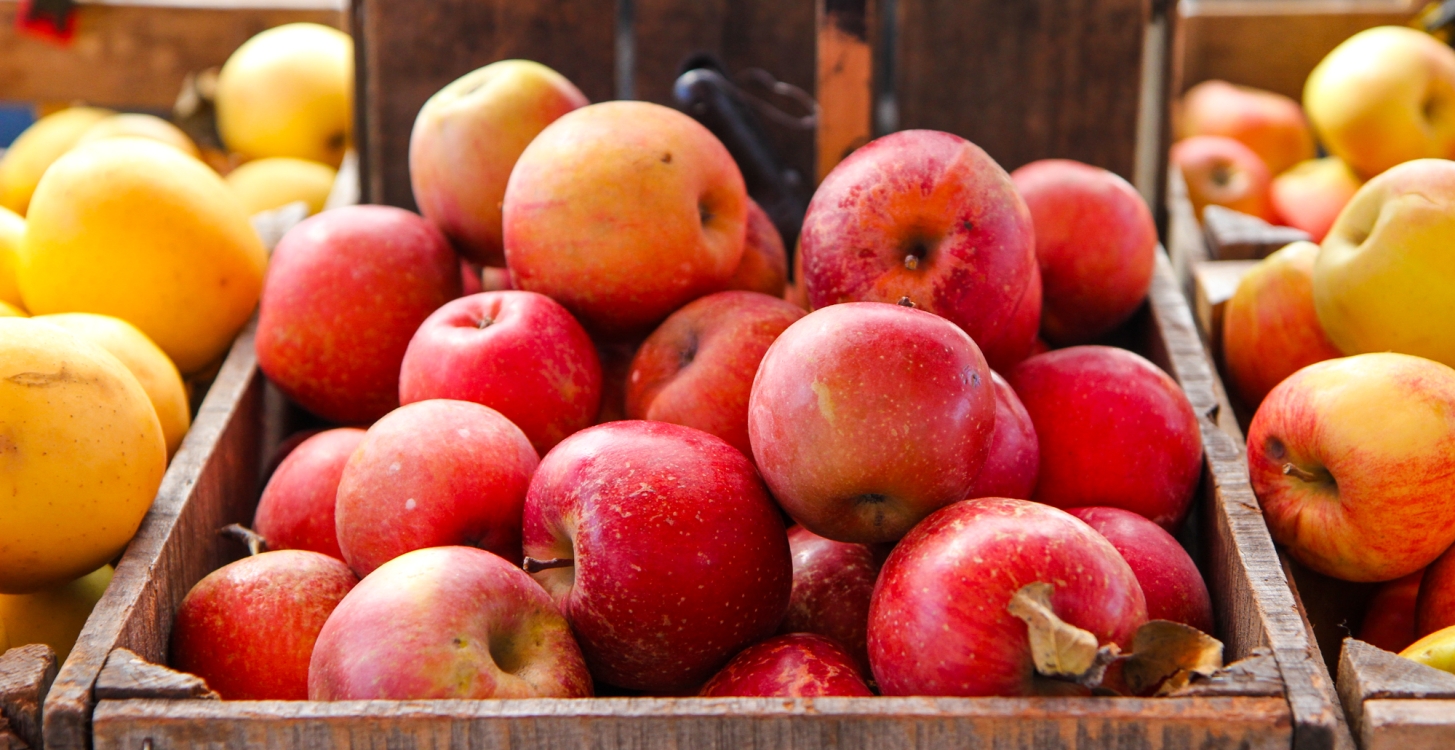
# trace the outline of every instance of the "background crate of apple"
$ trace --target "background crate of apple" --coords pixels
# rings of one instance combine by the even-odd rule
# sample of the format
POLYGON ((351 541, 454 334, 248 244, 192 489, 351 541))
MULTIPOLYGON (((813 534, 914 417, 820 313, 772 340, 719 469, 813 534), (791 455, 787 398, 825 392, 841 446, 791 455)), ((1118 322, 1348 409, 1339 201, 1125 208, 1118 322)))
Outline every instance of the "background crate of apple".
MULTIPOLYGON (((50 747, 153 747, 218 743, 241 746, 346 746, 381 743, 540 746, 857 746, 1330 747, 1340 738, 1332 685, 1299 618, 1249 489, 1237 445, 1220 428, 1236 428, 1165 259, 1158 266, 1148 307, 1122 330, 1122 339, 1175 375, 1201 414, 1206 456, 1191 538, 1212 592, 1229 661, 1269 648, 1245 682, 1205 687, 1200 695, 1160 699, 822 699, 811 701, 664 698, 371 704, 233 703, 197 700, 194 682, 112 651, 125 648, 160 664, 176 606, 193 583, 241 551, 214 531, 227 522, 251 519, 262 459, 286 432, 293 413, 262 381, 247 332, 239 339, 200 411, 193 436, 46 701, 45 740, 50 747)), ((507 57, 537 58, 572 78, 594 101, 622 95, 665 102, 680 59, 701 48, 718 53, 732 71, 755 66, 815 94, 824 113, 816 132, 775 129, 776 146, 803 175, 816 175, 872 134, 907 127, 934 127, 967 136, 1009 168, 1046 156, 1067 156, 1110 168, 1132 180, 1158 206, 1169 45, 1175 22, 1165 1, 1117 0, 1075 6, 1049 0, 1019 3, 900 0, 896 3, 636 0, 632 2, 390 2, 357 0, 350 15, 358 46, 358 136, 365 194, 372 201, 410 205, 404 153, 414 115, 431 92, 476 66, 507 57)))
MULTIPOLYGON (((1280 553, 1280 558, 1331 673, 1336 674, 1338 690, 1354 741, 1365 750, 1450 747, 1455 741, 1455 678, 1351 637, 1369 605, 1374 585, 1338 582, 1312 572, 1280 553)), ((1384 24, 1405 24, 1413 18, 1422 4, 1397 0, 1367 0, 1353 3, 1284 1, 1263 3, 1204 1, 1188 3, 1195 17, 1184 19, 1181 29, 1182 78, 1173 88, 1179 91, 1204 79, 1222 79, 1300 98, 1303 80, 1326 52, 1356 32, 1384 24), (1281 53, 1268 56, 1266 50, 1277 44, 1281 53)), ((1200 333, 1222 370, 1222 312, 1244 274, 1260 259, 1307 234, 1231 211, 1209 210, 1200 226, 1187 195, 1182 175, 1174 168, 1168 170, 1168 248, 1180 280, 1192 300, 1200 333)), ((1241 426, 1246 427, 1253 411, 1232 393, 1229 397, 1241 426)))

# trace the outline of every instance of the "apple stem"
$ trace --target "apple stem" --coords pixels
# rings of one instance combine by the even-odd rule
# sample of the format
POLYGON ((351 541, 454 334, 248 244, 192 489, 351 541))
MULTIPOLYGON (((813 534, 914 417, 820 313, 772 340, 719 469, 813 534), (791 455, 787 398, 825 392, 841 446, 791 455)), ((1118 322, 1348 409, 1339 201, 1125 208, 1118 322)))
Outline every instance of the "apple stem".
POLYGON ((907 296, 903 296, 898 300, 897 305, 912 308, 917 308, 917 305, 907 296))
POLYGON ((246 545, 250 556, 255 556, 267 551, 267 543, 264 537, 252 530, 240 524, 232 523, 219 530, 220 534, 234 538, 246 545))
POLYGON ((919 258, 912 253, 905 256, 904 263, 905 268, 909 270, 917 270, 919 258))
POLYGON ((546 570, 559 568, 570 567, 574 565, 574 558, 554 558, 543 560, 539 560, 525 556, 522 567, 524 571, 531 574, 546 570))
POLYGON ((1282 474, 1292 476, 1305 482, 1315 482, 1319 481, 1319 477, 1313 473, 1299 467, 1292 463, 1285 463, 1282 467, 1282 474))

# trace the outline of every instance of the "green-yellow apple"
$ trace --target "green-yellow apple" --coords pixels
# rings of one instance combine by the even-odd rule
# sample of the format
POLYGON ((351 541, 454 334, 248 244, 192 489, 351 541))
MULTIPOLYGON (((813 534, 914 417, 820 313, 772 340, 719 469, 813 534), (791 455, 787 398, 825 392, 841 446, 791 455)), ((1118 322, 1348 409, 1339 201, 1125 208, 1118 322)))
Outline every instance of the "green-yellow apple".
POLYGON ((1455 157, 1455 51, 1426 33, 1403 26, 1383 26, 1360 32, 1339 45, 1311 72, 1303 90, 1304 108, 1320 139, 1329 151, 1345 160, 1357 173, 1370 178, 1400 163, 1426 157, 1455 157))
POLYGON ((441 228, 461 253, 474 262, 496 266, 504 265, 501 207, 510 173, 523 150, 545 127, 563 115, 588 104, 586 97, 565 77, 542 64, 526 60, 502 60, 470 72, 434 94, 419 111, 410 138, 410 177, 415 198, 422 214, 441 228))
POLYGON ((1188 196, 1200 221, 1205 205, 1219 205, 1269 221, 1275 221, 1270 195, 1271 178, 1267 167, 1256 154, 1238 141, 1222 136, 1194 136, 1177 142, 1171 149, 1170 161, 1178 166, 1186 180, 1188 196))
POLYGON ((1334 156, 1303 161, 1274 178, 1271 184, 1271 198, 1274 210, 1283 223, 1307 232, 1314 242, 1322 242, 1338 215, 1363 183, 1342 160, 1334 156))
POLYGON ((726 288, 743 256, 748 199, 743 178, 727 149, 703 126, 681 112, 647 102, 615 101, 590 105, 568 113, 550 125, 525 149, 510 176, 502 208, 506 261, 516 288, 548 295, 567 307, 592 334, 618 340, 646 334, 676 309, 695 298, 726 288))
POLYGON ((1177 138, 1185 138, 1200 135, 1216 135, 1229 137, 1241 142, 1260 156, 1272 174, 1278 174, 1301 161, 1314 158, 1315 152, 1313 136, 1299 103, 1284 95, 1243 86, 1237 86, 1221 80, 1208 80, 1191 87, 1182 97, 1177 126, 1177 138))
POLYGON ((1312 296, 1312 274, 1319 247, 1310 241, 1291 243, 1261 261, 1242 278, 1224 313, 1222 350, 1231 386, 1248 407, 1255 407, 1274 386, 1303 367, 1342 355, 1325 334, 1315 313, 1312 296))
POLYGON ((1250 478, 1274 540, 1286 546, 1293 557, 1319 573, 1350 581, 1388 581, 1426 567, 1455 541, 1455 370, 1434 361, 1397 353, 1375 353, 1325 361, 1302 369, 1273 389, 1254 415, 1247 441, 1250 478))
POLYGON ((1455 198, 1455 162, 1441 159, 1425 159, 1401 164, 1367 183, 1351 200, 1326 237, 1314 267, 1313 292, 1318 318, 1331 341, 1346 354, 1386 351, 1403 352, 1455 366, 1455 198))

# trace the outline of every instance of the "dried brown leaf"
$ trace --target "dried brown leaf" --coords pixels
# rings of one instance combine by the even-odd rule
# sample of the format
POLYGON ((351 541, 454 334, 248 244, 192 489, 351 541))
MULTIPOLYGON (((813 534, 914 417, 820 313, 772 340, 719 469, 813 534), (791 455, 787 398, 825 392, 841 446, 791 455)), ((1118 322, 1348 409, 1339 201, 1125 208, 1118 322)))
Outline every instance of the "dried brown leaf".
POLYGON ((1010 613, 1026 622, 1033 659, 1037 672, 1044 676, 1071 681, 1089 687, 1099 686, 1108 665, 1117 658, 1116 646, 1099 647, 1097 637, 1090 632, 1065 622, 1056 615, 1049 599, 1055 588, 1049 583, 1034 582, 1023 587, 1014 594, 1007 607, 1010 613))
POLYGON ((1133 638, 1132 651, 1122 663, 1122 674, 1129 689, 1136 695, 1144 695, 1156 689, 1160 695, 1184 687, 1194 673, 1208 677, 1222 667, 1223 644, 1216 639, 1184 624, 1163 620, 1152 620, 1140 627, 1133 638))

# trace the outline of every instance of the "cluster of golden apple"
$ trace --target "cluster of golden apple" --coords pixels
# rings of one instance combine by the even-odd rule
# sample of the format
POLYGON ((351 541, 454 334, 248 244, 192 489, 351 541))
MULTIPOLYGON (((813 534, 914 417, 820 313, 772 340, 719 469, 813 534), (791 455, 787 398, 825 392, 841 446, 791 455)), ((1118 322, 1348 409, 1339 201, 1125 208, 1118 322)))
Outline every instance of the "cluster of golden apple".
POLYGON ((0 648, 44 642, 64 658, 112 575, 110 565, 136 531, 191 423, 187 377, 207 379, 258 302, 268 255, 248 217, 299 199, 320 210, 349 140, 352 41, 337 30, 311 24, 294 24, 263 32, 235 51, 217 79, 217 124, 226 145, 247 161, 224 178, 200 158, 199 148, 184 132, 163 118, 77 106, 47 115, 23 133, 0 160, 0 466, 0 579, 0 648))
POLYGON ((1293 167, 1268 183, 1267 175, 1311 153, 1313 142, 1295 102, 1214 82, 1188 92, 1181 127, 1207 133, 1179 142, 1172 155, 1188 174, 1189 192, 1200 205, 1218 203, 1304 228, 1319 242, 1295 242, 1265 258, 1244 275, 1224 311, 1221 350, 1230 387, 1245 404, 1256 408, 1246 441, 1251 480, 1274 539, 1310 570, 1349 582, 1384 582, 1359 635, 1382 647, 1455 671, 1455 441, 1455 188, 1455 52, 1423 32, 1385 26, 1356 34, 1329 54, 1307 80, 1304 111, 1332 156, 1293 167))

